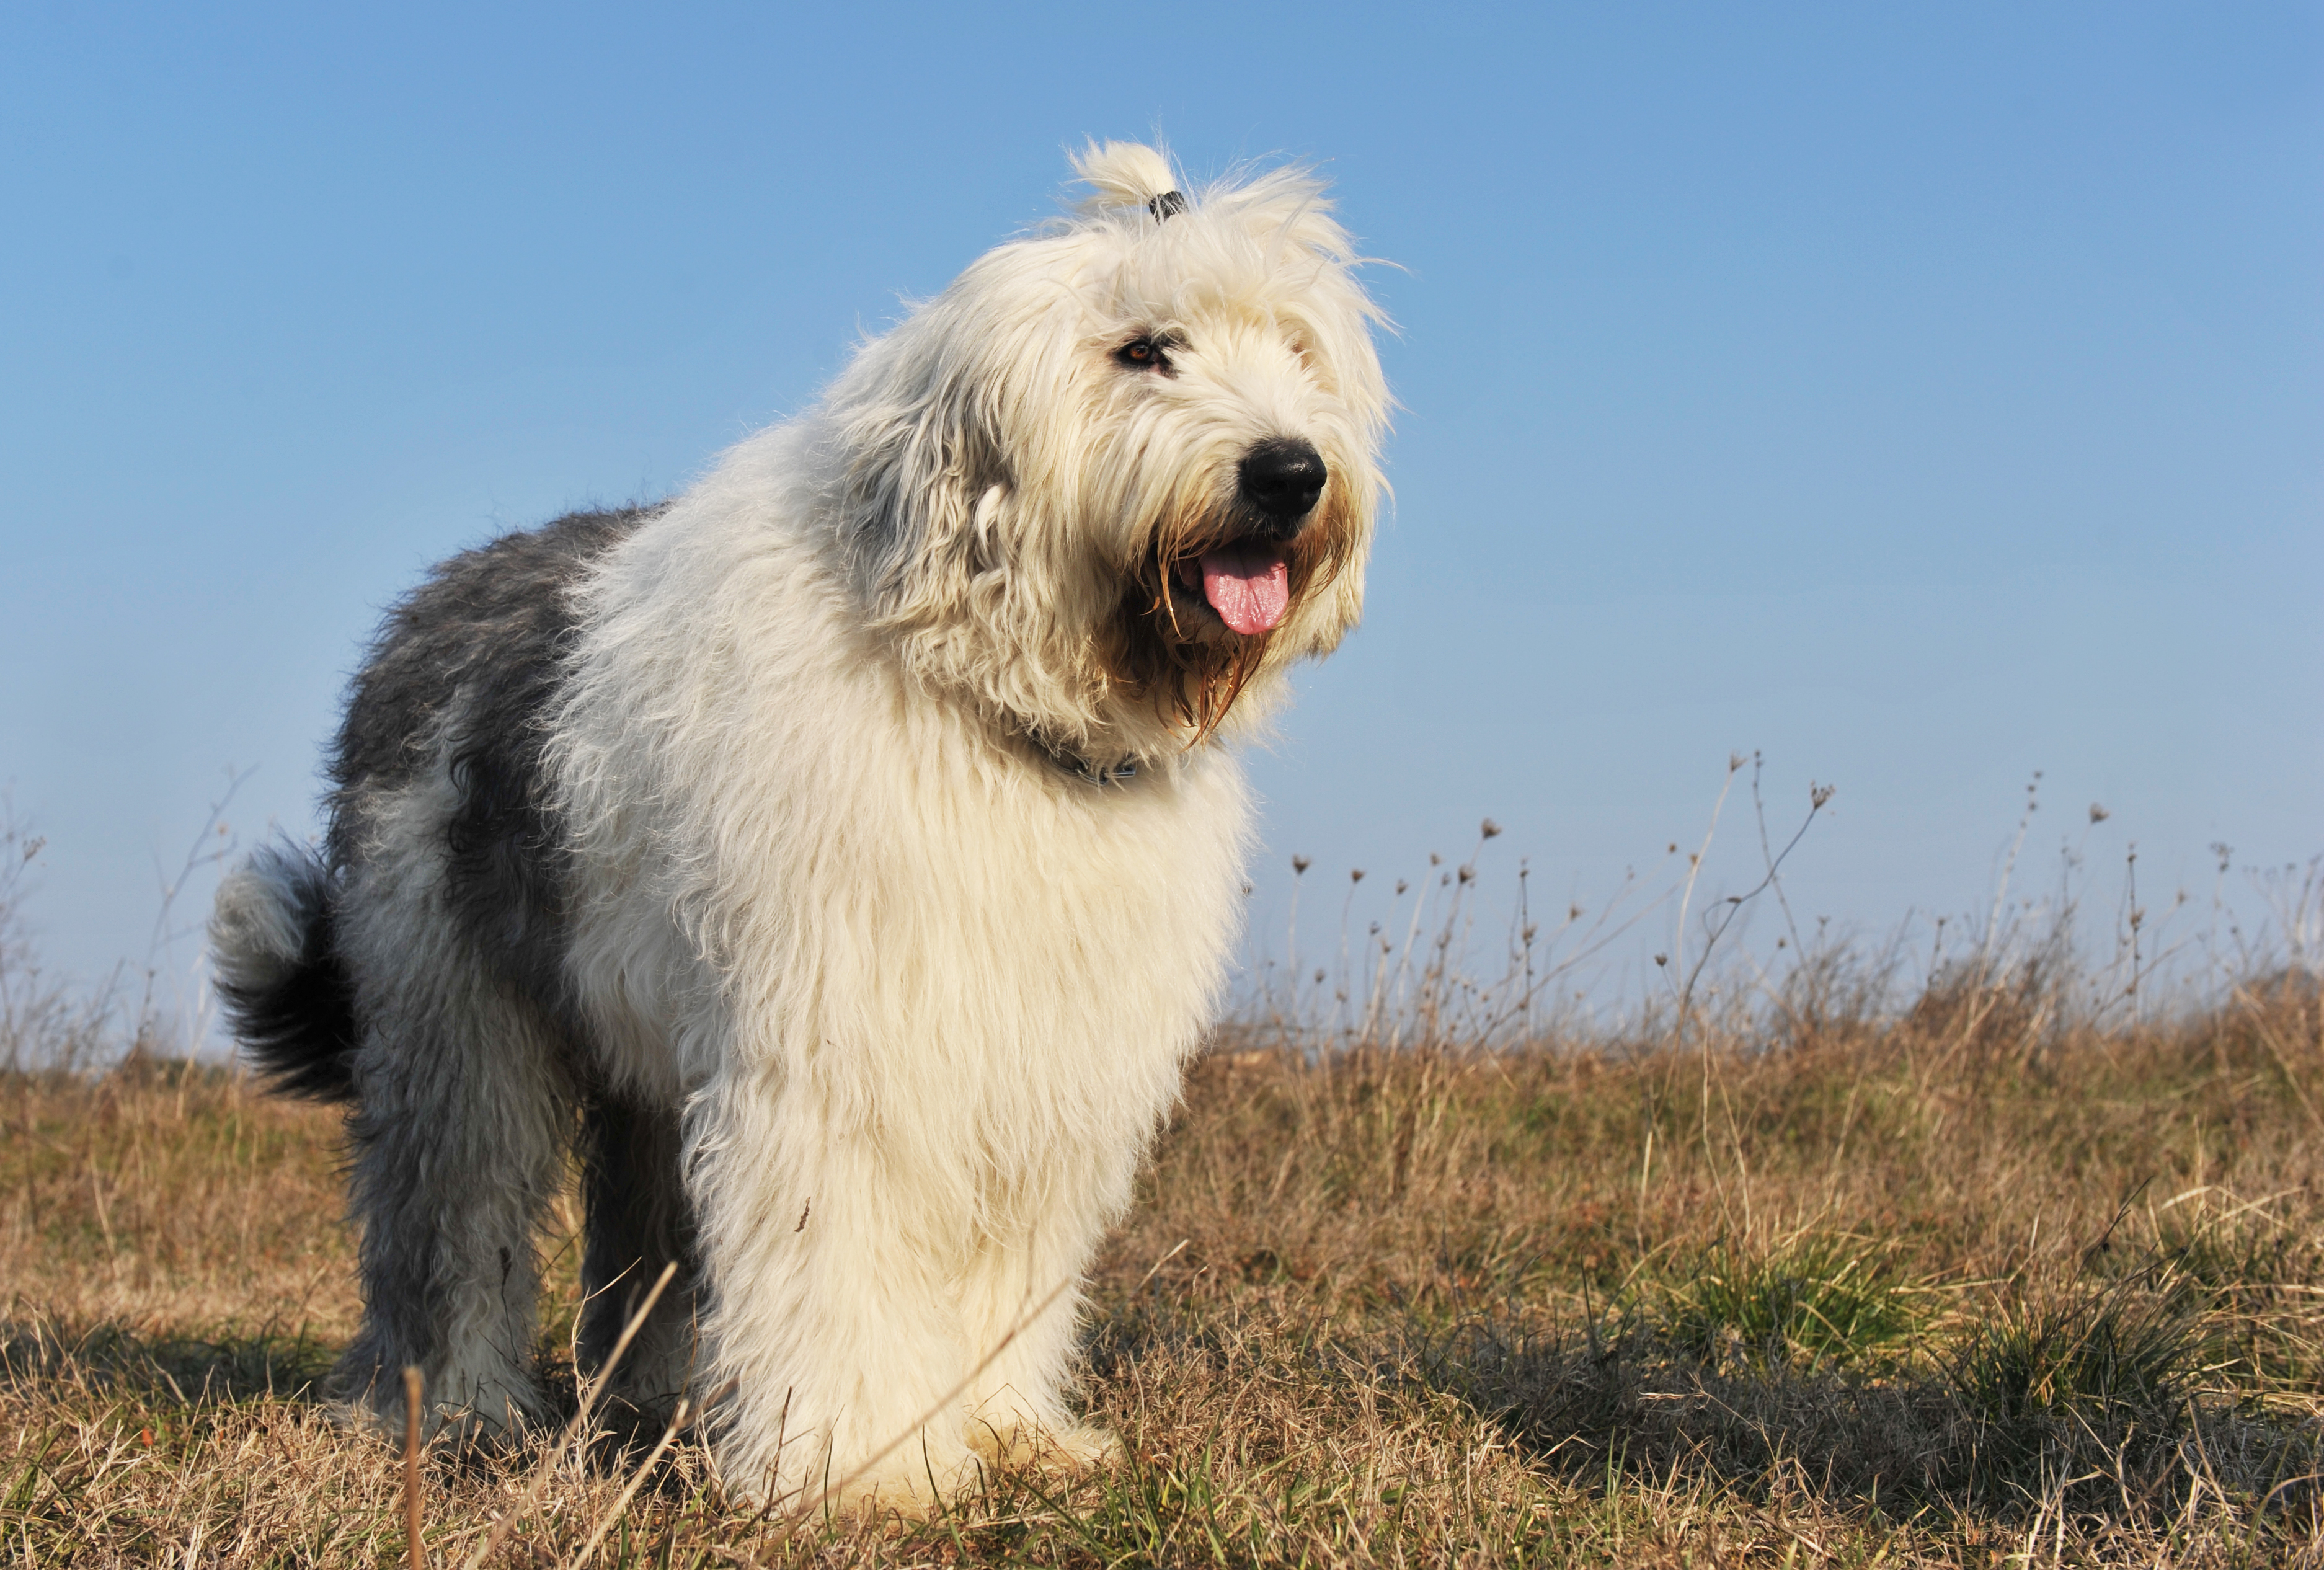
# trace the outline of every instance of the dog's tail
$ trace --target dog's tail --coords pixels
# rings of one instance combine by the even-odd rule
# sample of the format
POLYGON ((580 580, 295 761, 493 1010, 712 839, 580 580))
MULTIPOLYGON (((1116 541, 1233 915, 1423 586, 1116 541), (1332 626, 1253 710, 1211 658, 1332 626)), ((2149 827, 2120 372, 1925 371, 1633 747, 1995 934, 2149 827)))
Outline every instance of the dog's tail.
POLYGON ((352 984, 336 946, 329 873, 319 858, 300 847, 281 844, 260 847, 219 888, 208 928, 216 984, 235 1039, 278 1093, 326 1101, 351 1100, 355 1094, 353 1059, 357 1036, 352 984))

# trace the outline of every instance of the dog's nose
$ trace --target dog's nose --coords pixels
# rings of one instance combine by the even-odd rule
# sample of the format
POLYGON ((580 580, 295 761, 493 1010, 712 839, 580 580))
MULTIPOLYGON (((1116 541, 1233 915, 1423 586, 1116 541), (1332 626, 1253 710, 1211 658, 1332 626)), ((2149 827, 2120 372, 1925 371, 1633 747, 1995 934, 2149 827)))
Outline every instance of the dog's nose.
POLYGON ((1240 464, 1239 483, 1243 499, 1270 520, 1275 529, 1287 535, 1316 504, 1329 475, 1321 455, 1308 441, 1293 439, 1273 439, 1254 446, 1240 464))

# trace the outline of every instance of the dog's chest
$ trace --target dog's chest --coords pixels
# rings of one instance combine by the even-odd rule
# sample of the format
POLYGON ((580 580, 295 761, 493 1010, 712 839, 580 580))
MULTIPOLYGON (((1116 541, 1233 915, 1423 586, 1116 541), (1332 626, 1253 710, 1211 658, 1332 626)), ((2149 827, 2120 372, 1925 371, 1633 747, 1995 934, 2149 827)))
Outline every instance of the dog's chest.
POLYGON ((973 716, 902 677, 825 577, 780 553, 723 560, 689 597, 676 566, 641 573, 649 592, 591 630, 592 657, 558 755, 579 867, 569 979, 584 993, 624 1076, 681 1095, 752 1065, 831 1085, 836 1101, 943 1098, 966 1115, 1064 1121, 1115 1099, 1166 1100, 1179 1062, 1204 1030, 1240 919, 1248 809, 1241 773, 1230 757, 1204 755, 1118 783, 1094 784, 1043 762, 1004 760, 973 716))

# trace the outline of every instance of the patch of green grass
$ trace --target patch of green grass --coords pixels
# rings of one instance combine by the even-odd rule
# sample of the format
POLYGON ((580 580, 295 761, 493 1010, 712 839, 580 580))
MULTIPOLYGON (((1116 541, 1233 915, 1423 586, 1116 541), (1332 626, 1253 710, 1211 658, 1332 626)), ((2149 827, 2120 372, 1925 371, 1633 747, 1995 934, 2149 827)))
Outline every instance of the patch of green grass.
POLYGON ((1974 1429, 1974 1488, 2040 1491, 2095 1470, 2118 1479, 2172 1453, 2184 1431, 2191 1399, 2214 1368, 2214 1337, 2203 1315, 2200 1288, 2162 1259, 2138 1273, 2110 1281, 2078 1279, 2052 1293, 2000 1293, 1945 1360, 1956 1397, 1974 1429))
POLYGON ((1894 1271, 1883 1249, 1867 1240, 1844 1234, 1803 1233, 1759 1247, 1722 1238, 1663 1272, 1662 1300, 1652 1312, 1659 1333, 1676 1351, 1716 1366, 1738 1360, 1756 1367, 1828 1365, 1875 1370, 1891 1365, 1920 1325, 1919 1293, 1894 1271))

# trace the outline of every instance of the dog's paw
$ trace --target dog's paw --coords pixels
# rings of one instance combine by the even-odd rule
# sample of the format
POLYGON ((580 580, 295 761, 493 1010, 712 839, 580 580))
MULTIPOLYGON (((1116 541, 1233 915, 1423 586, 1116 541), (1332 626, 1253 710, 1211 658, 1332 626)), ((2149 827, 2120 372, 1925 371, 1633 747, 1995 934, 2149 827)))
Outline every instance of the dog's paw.
POLYGON ((1119 1463, 1124 1455, 1122 1444, 1110 1431, 1090 1425, 1075 1425, 1060 1435, 1041 1436, 1062 1462, 1064 1470, 1077 1473, 1107 1468, 1119 1463))
POLYGON ((940 1496, 931 1489, 928 1476, 892 1472, 868 1473, 847 1482, 819 1503, 817 1508, 838 1517, 877 1519, 895 1516, 908 1522, 924 1521, 936 1513, 940 1496))
MULTIPOLYGON (((459 1452, 508 1450, 521 1445, 541 1425, 511 1401, 495 1412, 446 1404, 422 1404, 419 1437, 425 1445, 447 1446, 459 1452)), ((405 1445, 409 1432, 404 1404, 357 1398, 330 1401, 324 1408, 325 1415, 340 1429, 374 1438, 400 1449, 405 1445)))
POLYGON ((1116 1463, 1123 1454, 1120 1443, 1108 1431, 1088 1425, 1073 1425, 1057 1431, 1028 1422, 1010 1425, 980 1419, 971 1424, 968 1436, 973 1451, 987 1461, 1004 1465, 1034 1465, 1049 1472, 1074 1474, 1116 1463))

